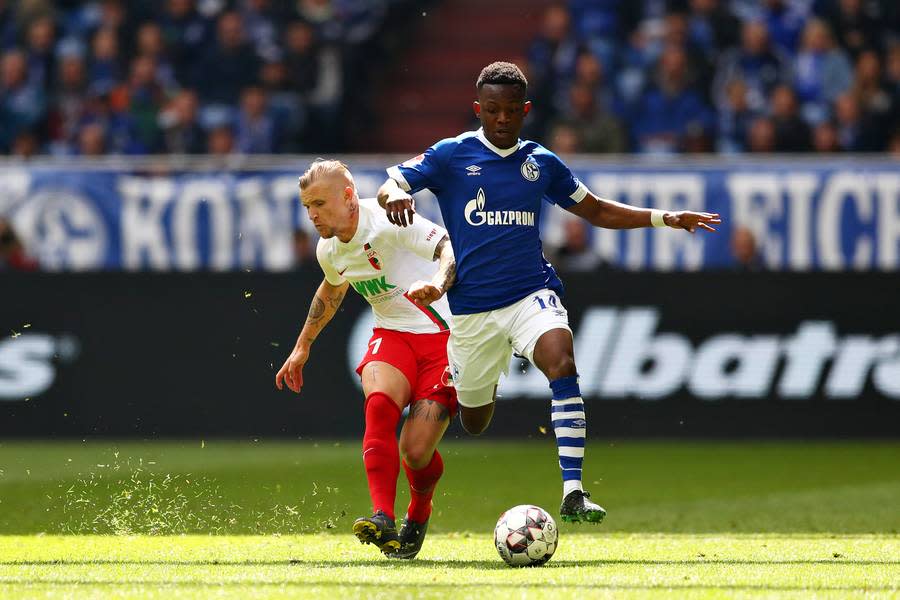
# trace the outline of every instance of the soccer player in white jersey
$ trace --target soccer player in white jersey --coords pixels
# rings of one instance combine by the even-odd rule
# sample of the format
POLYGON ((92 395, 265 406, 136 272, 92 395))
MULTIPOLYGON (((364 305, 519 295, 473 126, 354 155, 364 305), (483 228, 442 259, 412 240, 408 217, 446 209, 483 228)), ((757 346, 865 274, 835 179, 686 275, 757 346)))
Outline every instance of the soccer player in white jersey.
POLYGON ((501 373, 507 372, 513 350, 530 361, 547 376, 552 393, 551 420, 556 436, 563 483, 562 519, 569 521, 601 522, 606 511, 591 500, 582 483, 586 419, 577 376, 571 329, 561 298, 562 284, 543 254, 538 226, 543 203, 555 204, 599 227, 618 229, 657 226, 695 231, 699 229, 710 230, 720 221, 718 214, 640 209, 601 198, 590 192, 556 155, 535 142, 518 139, 524 120, 532 105, 527 99, 527 81, 516 65, 499 61, 484 68, 477 81, 477 100, 473 105, 482 129, 437 142, 422 155, 388 169, 388 177, 377 197, 392 222, 402 227, 413 226, 414 202, 410 194, 428 188, 436 195, 457 261, 457 281, 447 294, 453 318, 448 354, 464 428, 472 434, 482 433, 493 415, 496 387, 501 373))
POLYGON ((324 275, 294 348, 275 378, 276 387, 282 389, 282 381, 298 394, 303 384, 302 369, 308 359, 313 342, 338 309, 348 288, 352 287, 371 304, 376 324, 366 353, 357 368, 365 396, 364 410, 366 426, 363 441, 363 459, 373 505, 373 516, 356 519, 352 529, 361 542, 374 544, 390 558, 413 558, 421 548, 431 512, 433 491, 444 469, 437 446, 457 408, 455 392, 448 379, 447 350, 449 307, 444 294, 454 281, 456 263, 446 230, 424 219, 403 230, 391 225, 375 199, 359 199, 350 171, 339 161, 317 160, 300 179, 301 200, 321 238, 315 251, 324 275), (399 536, 395 524, 394 506, 401 454, 409 483, 411 500, 399 536), (401 430, 399 450, 395 432, 403 410, 409 404, 410 412, 401 430))

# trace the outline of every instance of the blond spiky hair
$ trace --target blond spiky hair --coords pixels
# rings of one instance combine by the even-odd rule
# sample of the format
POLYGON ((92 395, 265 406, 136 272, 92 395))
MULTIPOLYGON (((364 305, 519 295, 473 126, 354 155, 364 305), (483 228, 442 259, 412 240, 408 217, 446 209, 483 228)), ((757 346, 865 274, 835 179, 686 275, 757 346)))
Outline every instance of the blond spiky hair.
POLYGON ((315 160, 306 171, 299 179, 299 185, 301 192, 317 181, 327 177, 340 176, 347 180, 349 184, 355 188, 355 184, 353 178, 347 165, 338 160, 328 160, 319 158, 315 160))

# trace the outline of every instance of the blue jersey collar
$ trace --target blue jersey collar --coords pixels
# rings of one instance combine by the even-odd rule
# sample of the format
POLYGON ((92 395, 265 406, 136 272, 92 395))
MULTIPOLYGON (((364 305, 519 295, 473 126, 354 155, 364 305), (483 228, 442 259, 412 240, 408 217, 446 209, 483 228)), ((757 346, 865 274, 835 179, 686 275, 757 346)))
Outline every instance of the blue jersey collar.
POLYGON ((479 128, 477 131, 477 137, 486 147, 498 155, 505 158, 509 156, 518 150, 522 140, 517 140, 517 143, 513 147, 506 149, 501 149, 492 144, 484 135, 483 128, 479 128))

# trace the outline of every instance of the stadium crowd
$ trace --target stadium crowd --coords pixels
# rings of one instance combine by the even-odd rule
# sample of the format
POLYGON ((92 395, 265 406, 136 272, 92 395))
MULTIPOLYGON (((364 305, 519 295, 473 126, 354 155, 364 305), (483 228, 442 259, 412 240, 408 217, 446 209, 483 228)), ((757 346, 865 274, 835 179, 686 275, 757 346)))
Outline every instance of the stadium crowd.
POLYGON ((895 0, 602 0, 571 0, 546 9, 538 37, 532 43, 527 56, 532 98, 536 100, 528 134, 561 152, 631 152, 657 154, 692 152, 744 153, 799 152, 900 152, 900 4, 895 0))
POLYGON ((0 0, 0 151, 21 156, 36 154, 81 155, 162 153, 213 153, 331 152, 345 150, 344 132, 354 124, 344 114, 365 118, 373 67, 394 40, 384 24, 419 2, 407 0, 0 0), (343 110, 350 101, 354 111, 343 110))

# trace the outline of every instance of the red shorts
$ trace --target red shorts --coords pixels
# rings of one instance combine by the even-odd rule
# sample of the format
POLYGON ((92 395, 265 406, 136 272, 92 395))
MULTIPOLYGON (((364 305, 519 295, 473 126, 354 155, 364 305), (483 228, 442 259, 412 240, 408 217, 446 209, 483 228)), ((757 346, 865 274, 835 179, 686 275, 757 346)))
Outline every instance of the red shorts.
POLYGON ((448 377, 449 373, 446 347, 450 332, 417 334, 379 328, 375 328, 369 342, 367 352, 357 367, 356 372, 361 375, 363 369, 368 362, 378 361, 387 363, 399 369, 408 380, 412 394, 411 403, 426 399, 433 400, 445 406, 449 411, 451 418, 457 413, 456 391, 449 383, 448 377))

